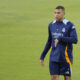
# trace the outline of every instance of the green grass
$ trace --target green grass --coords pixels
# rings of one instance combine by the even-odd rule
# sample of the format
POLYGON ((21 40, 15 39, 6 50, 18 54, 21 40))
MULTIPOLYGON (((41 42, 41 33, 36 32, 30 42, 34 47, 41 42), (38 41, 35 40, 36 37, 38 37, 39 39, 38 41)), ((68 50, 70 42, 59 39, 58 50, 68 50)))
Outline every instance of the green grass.
MULTIPOLYGON (((49 62, 49 58, 50 50, 48 53, 45 59, 45 67, 41 67, 39 61, 41 53, 43 50, 47 40, 48 34, 48 24, 54 20, 54 8, 58 5, 63 5, 66 9, 66 18, 73 22, 75 24, 78 36, 78 41, 80 38, 79 36, 80 32, 80 12, 79 7, 80 9, 80 0, 0 0, 0 80, 50 80, 49 69, 48 70, 49 62)), ((80 50, 79 45, 80 47, 80 42, 79 40, 77 45, 74 45, 74 51, 73 49, 74 56, 74 60, 73 69, 72 80, 79 80, 80 78, 80 69, 79 71, 80 65, 80 50)), ((60 79, 61 80, 65 79, 61 76, 60 79)))

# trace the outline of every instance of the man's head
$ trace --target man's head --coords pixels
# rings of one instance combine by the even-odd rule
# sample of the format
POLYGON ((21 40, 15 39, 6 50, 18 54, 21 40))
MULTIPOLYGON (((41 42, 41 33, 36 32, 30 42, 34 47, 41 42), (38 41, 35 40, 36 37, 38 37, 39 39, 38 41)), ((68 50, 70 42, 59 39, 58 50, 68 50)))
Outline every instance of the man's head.
POLYGON ((55 8, 54 15, 57 21, 62 21, 64 19, 65 13, 65 8, 62 6, 58 6, 55 8))

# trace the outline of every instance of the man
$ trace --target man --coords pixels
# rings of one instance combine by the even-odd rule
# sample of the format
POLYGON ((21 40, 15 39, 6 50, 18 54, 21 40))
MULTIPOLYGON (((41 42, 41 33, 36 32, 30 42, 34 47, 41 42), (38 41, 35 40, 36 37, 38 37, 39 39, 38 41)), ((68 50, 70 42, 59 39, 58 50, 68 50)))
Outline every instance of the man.
POLYGON ((44 60, 44 59, 47 53, 51 46, 52 48, 50 55, 49 67, 51 78, 51 80, 57 80, 59 79, 59 75, 63 75, 65 80, 71 80, 71 71, 73 60, 73 51, 72 53, 73 49, 73 45, 71 44, 75 43, 76 45, 77 41, 77 35, 76 30, 73 23, 68 20, 64 18, 65 14, 65 8, 62 6, 57 6, 55 9, 54 15, 56 20, 50 23, 48 28, 49 34, 48 40, 44 49, 41 55, 40 59, 40 63, 43 67, 44 63, 43 64, 44 60))

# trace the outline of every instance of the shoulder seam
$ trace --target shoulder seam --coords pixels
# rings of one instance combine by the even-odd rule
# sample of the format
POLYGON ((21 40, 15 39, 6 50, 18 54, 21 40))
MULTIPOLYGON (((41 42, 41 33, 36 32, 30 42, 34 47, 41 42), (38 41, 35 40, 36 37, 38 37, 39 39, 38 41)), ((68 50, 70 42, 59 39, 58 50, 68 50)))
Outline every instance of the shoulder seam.
POLYGON ((53 24, 57 21, 55 20, 51 23, 53 24))
POLYGON ((64 19, 63 22, 66 26, 67 24, 69 21, 70 20, 64 19))

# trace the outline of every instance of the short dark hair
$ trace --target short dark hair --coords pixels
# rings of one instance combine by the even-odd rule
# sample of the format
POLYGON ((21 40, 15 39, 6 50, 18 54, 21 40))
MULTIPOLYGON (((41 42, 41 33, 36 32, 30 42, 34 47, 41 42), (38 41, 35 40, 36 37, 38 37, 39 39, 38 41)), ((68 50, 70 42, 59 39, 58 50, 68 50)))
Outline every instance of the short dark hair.
POLYGON ((62 6, 58 6, 54 9, 61 9, 65 11, 65 8, 62 6))

